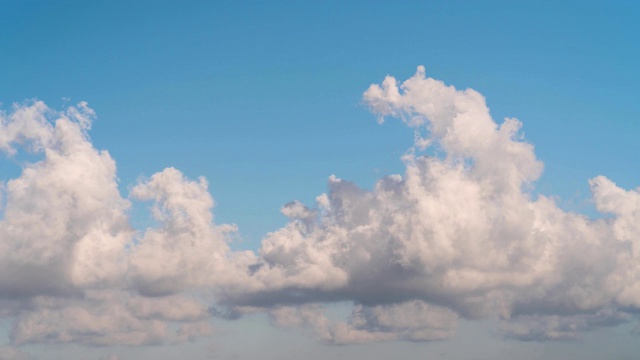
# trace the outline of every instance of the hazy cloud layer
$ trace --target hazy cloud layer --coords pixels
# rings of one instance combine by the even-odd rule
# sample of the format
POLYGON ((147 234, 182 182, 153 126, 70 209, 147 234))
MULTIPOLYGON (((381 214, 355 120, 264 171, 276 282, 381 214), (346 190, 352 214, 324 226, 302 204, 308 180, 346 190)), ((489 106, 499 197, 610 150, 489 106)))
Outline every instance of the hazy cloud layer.
MULTIPOLYGON (((415 75, 400 85, 392 76, 364 92, 364 101, 382 123, 386 117, 398 118, 415 132, 415 142, 403 158, 405 173, 381 178, 372 190, 365 190, 350 182, 331 175, 327 191, 310 207, 294 200, 281 209, 290 220, 286 226, 266 235, 258 252, 232 252, 228 245, 233 225, 215 223, 212 211, 214 204, 205 179, 190 180, 171 167, 135 184, 127 196, 120 195, 115 163, 108 153, 94 148, 87 135, 95 114, 85 103, 56 112, 39 101, 15 106, 10 112, 0 114, 0 149, 8 156, 30 151, 39 160, 24 164, 21 175, 2 184, 3 209, 0 224, 0 315, 13 321, 10 343, 77 343, 94 346, 177 343, 212 334, 211 316, 234 318, 251 311, 267 311, 274 326, 307 328, 321 341, 344 344, 388 340, 429 341, 451 337, 459 319, 476 319, 498 315, 504 336, 525 340, 572 340, 585 331, 631 321, 640 307, 639 275, 640 191, 621 189, 603 175, 589 180, 597 210, 610 216, 595 220, 560 209, 550 197, 531 194, 544 165, 536 159, 533 146, 523 141, 518 119, 507 119, 498 125, 491 117, 482 94, 470 89, 462 91, 425 76, 422 66, 415 75), (149 201, 158 227, 136 230, 131 227, 128 212, 132 201, 149 201), (322 306, 330 302, 352 302, 353 310, 348 319, 332 319, 322 306)), ((0 348, 0 360, 4 354, 21 354, 15 347, 0 348)))
POLYGON ((5 347, 0 347, 0 360, 33 360, 33 357, 26 353, 15 347, 3 346, 5 347))

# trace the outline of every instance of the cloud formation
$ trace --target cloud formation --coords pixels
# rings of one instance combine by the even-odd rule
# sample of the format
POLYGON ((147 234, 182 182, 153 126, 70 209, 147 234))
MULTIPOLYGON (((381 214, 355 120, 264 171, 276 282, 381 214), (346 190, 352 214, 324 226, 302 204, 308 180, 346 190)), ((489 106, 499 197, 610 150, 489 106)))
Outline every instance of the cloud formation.
MULTIPOLYGON (((85 102, 61 112, 53 111, 40 101, 25 105, 16 105, 10 114, 2 114, 0 118, 0 146, 10 157, 20 149, 34 153, 41 160, 25 164, 19 177, 8 181, 3 188, 5 201, 0 228, 0 287, 1 315, 14 319, 10 336, 13 344, 74 342, 89 345, 136 345, 183 341, 211 333, 204 319, 210 317, 208 308, 210 300, 201 294, 150 298, 143 296, 150 283, 147 274, 153 274, 158 267, 169 269, 181 290, 189 290, 194 283, 185 274, 193 271, 189 265, 178 270, 171 267, 162 250, 169 246, 162 236, 166 232, 176 240, 190 242, 191 238, 179 237, 175 224, 181 225, 178 214, 173 212, 166 228, 146 231, 140 238, 129 224, 130 200, 121 197, 118 187, 115 162, 106 151, 96 151, 86 134, 95 115, 85 102), (148 250, 150 242, 159 249, 148 250)), ((170 168, 134 189, 135 196, 157 200, 156 208, 173 210, 186 196, 178 191, 194 184, 179 177, 173 181, 173 194, 162 194, 162 186, 149 190, 165 174, 174 174, 170 168)), ((187 258, 188 254, 177 253, 177 258, 194 266, 202 265, 187 258)), ((198 202, 212 207, 211 198, 206 192, 198 202)), ((209 242, 219 241, 212 232, 209 242)), ((202 233, 196 233, 193 237, 206 238, 202 233)))
POLYGON ((610 218, 592 220, 583 215, 562 211, 550 197, 532 194, 533 182, 540 176, 543 166, 535 155, 533 146, 522 140, 519 120, 507 118, 501 125, 493 121, 482 95, 471 89, 461 91, 425 76, 422 66, 415 75, 400 85, 390 76, 379 85, 373 85, 364 93, 364 101, 383 123, 385 117, 397 117, 416 132, 414 147, 404 156, 405 174, 381 178, 371 192, 357 187, 354 183, 331 176, 328 193, 318 197, 316 206, 310 209, 295 201, 282 209, 291 220, 285 227, 265 237, 251 277, 264 284, 261 290, 230 294, 227 303, 271 309, 282 316, 282 304, 300 309, 284 313, 301 317, 300 324, 310 324, 315 329, 327 320, 310 314, 305 304, 345 300, 356 304, 350 321, 342 325, 353 331, 318 338, 341 343, 385 339, 439 339, 451 334, 458 316, 469 320, 499 315, 504 335, 525 340, 566 339, 578 337, 580 332, 629 321, 638 307, 637 276, 638 192, 623 190, 602 176, 590 181, 597 210, 614 215, 610 218), (383 323, 382 318, 425 320, 398 325, 383 323), (428 319, 438 319, 432 328, 428 319))
MULTIPOLYGON (((623 190, 602 175, 589 180, 596 209, 607 216, 596 220, 560 209, 550 197, 533 194, 534 184, 544 168, 520 133, 521 122, 512 118, 496 124, 481 94, 473 90, 459 90, 426 76, 421 66, 415 75, 401 84, 390 75, 379 85, 370 86, 362 98, 379 120, 398 118, 416 133, 415 142, 403 158, 405 173, 381 178, 372 190, 362 189, 352 182, 331 175, 327 193, 319 195, 312 207, 293 200, 281 209, 290 220, 284 227, 266 235, 258 251, 232 251, 228 245, 234 226, 214 223, 213 204, 206 179, 190 180, 171 167, 135 184, 127 196, 120 194, 115 162, 106 151, 95 150, 87 134, 96 115, 85 103, 56 112, 39 101, 15 106, 10 113, 0 113, 0 149, 8 156, 31 151, 39 160, 24 164, 21 175, 2 186, 4 205, 0 222, 0 315, 13 320, 10 342, 14 345, 33 343, 77 343, 93 346, 177 343, 212 334, 211 317, 236 318, 247 312, 265 311, 275 326, 308 328, 320 341, 342 344, 389 340, 430 341, 451 337, 459 320, 498 316, 504 336, 524 340, 572 340, 583 332, 631 321, 640 307, 639 256, 640 190, 623 190), (128 214, 132 201, 149 201, 157 227, 137 230, 131 227, 128 214), (327 315, 322 304, 345 301, 354 305, 350 318, 337 320, 327 315)), ((19 351, 7 346, 5 353, 19 351)))

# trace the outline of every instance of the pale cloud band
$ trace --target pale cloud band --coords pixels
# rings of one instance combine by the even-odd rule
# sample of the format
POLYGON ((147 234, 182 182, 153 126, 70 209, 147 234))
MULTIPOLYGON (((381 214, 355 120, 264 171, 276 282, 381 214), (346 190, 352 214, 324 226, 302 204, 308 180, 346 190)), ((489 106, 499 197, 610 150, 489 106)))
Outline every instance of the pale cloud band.
MULTIPOLYGON (((266 235, 258 251, 232 251, 228 244, 233 225, 215 223, 212 211, 214 204, 205 179, 190 180, 171 167, 133 186, 128 198, 119 192, 115 162, 106 151, 95 150, 87 134, 95 114, 85 103, 57 112, 38 102, 14 106, 11 112, 0 115, 0 148, 10 157, 23 150, 40 154, 41 160, 23 165, 22 175, 3 184, 3 216, 0 222, 0 314, 12 320, 11 345, 34 343, 77 343, 95 346, 177 343, 212 334, 211 316, 236 318, 247 312, 266 311, 275 326, 308 328, 319 340, 331 343, 357 343, 388 340, 428 341, 446 338, 454 334, 458 320, 499 316, 504 336, 526 340, 573 339, 585 331, 631 321, 640 306, 640 243, 640 192, 623 189, 601 175, 589 181, 597 210, 611 215, 598 220, 560 209, 551 198, 531 193, 543 167, 532 146, 521 139, 519 120, 507 119, 499 125, 492 119, 482 94, 470 89, 462 91, 425 76, 423 68, 400 85, 392 76, 364 92, 364 101, 382 122, 387 117, 399 118, 416 133, 415 141, 404 157, 405 174, 383 177, 370 192, 335 176, 329 178, 328 190, 310 207, 294 200, 281 210, 290 220, 286 226, 266 235), (150 201, 158 227, 137 231, 129 225, 131 201, 150 201), (350 318, 336 321, 325 314, 323 303, 350 302, 354 308, 350 318)), ((8 347, 2 352, 20 354, 19 349, 8 347)))

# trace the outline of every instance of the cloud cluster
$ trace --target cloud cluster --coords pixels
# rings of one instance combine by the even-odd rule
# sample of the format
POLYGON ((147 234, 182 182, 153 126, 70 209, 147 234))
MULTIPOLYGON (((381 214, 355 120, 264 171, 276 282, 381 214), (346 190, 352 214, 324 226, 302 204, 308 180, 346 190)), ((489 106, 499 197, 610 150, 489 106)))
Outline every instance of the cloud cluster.
POLYGON ((560 209, 550 197, 532 194, 533 183, 541 175, 542 165, 536 158, 533 146, 522 140, 519 120, 507 118, 501 125, 494 122, 482 95, 471 89, 461 91, 425 76, 422 66, 415 75, 400 85, 390 76, 379 85, 373 85, 364 93, 364 100, 382 122, 386 116, 400 119, 416 132, 414 147, 404 156, 406 173, 381 178, 370 192, 333 176, 329 180, 329 192, 318 197, 316 207, 308 208, 296 201, 286 205, 282 212, 291 219, 287 226, 266 236, 250 276, 265 286, 221 298, 229 304, 274 309, 276 320, 283 315, 282 305, 299 309, 284 313, 300 317, 298 324, 311 326, 320 339, 341 343, 385 339, 435 340, 451 334, 458 317, 473 319, 497 316, 503 321, 501 329, 506 336, 527 340, 576 338, 581 332, 629 321, 640 304, 638 288, 638 222, 640 198, 637 191, 624 191, 602 176, 590 180, 596 209, 613 216, 596 220, 560 209), (355 305, 350 321, 327 329, 325 317, 311 316, 306 304, 345 300, 355 305), (423 320, 399 325, 384 323, 383 318, 423 320))
POLYGON ((0 146, 10 157, 20 150, 31 152, 38 160, 24 165, 20 176, 7 182, 3 187, 4 206, 0 223, 0 315, 14 319, 10 337, 13 344, 74 342, 89 345, 136 345, 183 341, 210 334, 209 324, 211 296, 207 292, 188 293, 203 281, 196 274, 210 272, 216 266, 204 267, 204 263, 214 262, 216 253, 227 251, 220 232, 209 217, 198 212, 209 213, 213 203, 204 183, 185 180, 175 169, 169 169, 134 187, 132 197, 154 201, 154 210, 163 227, 138 233, 129 225, 130 200, 121 196, 117 181, 115 163, 108 153, 94 148, 86 134, 95 115, 85 102, 61 112, 51 110, 40 101, 24 105, 16 105, 11 113, 0 115, 0 146), (203 252, 207 246, 216 252, 203 252), (164 296, 148 297, 148 293, 164 296))
MULTIPOLYGON (((290 220, 284 227, 266 235, 257 251, 232 251, 228 244, 233 225, 216 224, 212 212, 214 204, 205 179, 190 180, 171 167, 138 182, 124 197, 119 190, 115 163, 107 152, 94 149, 87 133, 96 114, 84 103, 56 112, 40 102, 18 105, 9 113, 0 113, 0 149, 8 156, 30 151, 38 160, 23 165, 22 174, 2 186, 4 204, 0 224, 0 316, 12 319, 11 342, 15 345, 34 343, 78 343, 92 346, 176 343, 211 334, 211 316, 235 318, 246 312, 265 311, 275 326, 308 328, 320 341, 342 344, 389 340, 428 341, 451 337, 459 320, 498 316, 504 336, 523 340, 572 339, 586 331, 631 321, 640 307, 640 190, 623 190, 602 175, 590 180, 594 204, 606 217, 595 219, 560 209, 551 198, 531 192, 544 167, 520 133, 521 122, 513 118, 496 124, 481 94, 469 89, 461 91, 425 76, 423 68, 400 85, 392 76, 364 92, 364 101, 381 122, 388 117, 398 118, 415 132, 415 141, 404 157, 405 173, 381 178, 370 191, 335 176, 329 177, 328 190, 310 207, 294 200, 281 209, 290 220), (136 230, 131 227, 128 214, 132 201, 150 202, 156 227, 136 230), (322 306, 331 302, 354 304, 349 318, 334 320, 322 306)), ((5 353, 19 351, 8 346, 5 353)))

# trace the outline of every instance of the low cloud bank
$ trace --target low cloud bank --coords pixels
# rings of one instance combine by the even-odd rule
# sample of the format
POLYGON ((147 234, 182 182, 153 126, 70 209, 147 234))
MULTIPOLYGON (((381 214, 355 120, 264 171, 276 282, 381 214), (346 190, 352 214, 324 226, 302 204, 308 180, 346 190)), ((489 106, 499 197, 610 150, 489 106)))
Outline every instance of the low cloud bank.
POLYGON ((632 321, 640 306, 640 191, 623 189, 602 175, 589 180, 596 209, 608 217, 596 220, 560 209, 551 198, 531 192, 544 167, 520 133, 521 122, 509 118, 498 124, 492 119, 483 96, 472 89, 458 90, 426 76, 421 66, 415 75, 401 84, 392 76, 366 90, 363 99, 380 121, 396 117, 415 132, 415 142, 403 158, 405 174, 383 177, 370 192, 335 176, 329 178, 328 191, 308 206, 294 200, 281 209, 290 220, 284 227, 266 235, 258 251, 231 251, 228 244, 235 226, 215 223, 212 211, 214 204, 205 179, 190 180, 171 167, 135 184, 127 198, 119 194, 115 162, 106 151, 95 150, 87 135, 95 114, 85 103, 57 112, 40 102, 18 105, 0 116, 0 148, 9 157, 22 150, 41 154, 41 160, 23 165, 22 175, 3 184, 3 215, 0 221, 0 315, 13 320, 10 342, 15 346, 31 343, 78 343, 93 346, 179 343, 212 334, 211 317, 237 318, 247 312, 266 312, 274 326, 306 328, 321 341, 340 344, 390 340, 426 341, 444 339, 454 334, 458 320, 499 317, 504 336, 524 340, 558 340, 578 338, 582 332, 632 321), (138 231, 129 226, 130 201, 149 201, 158 227, 138 231), (327 315, 322 305, 333 302, 353 303, 352 315, 337 321, 327 315))

